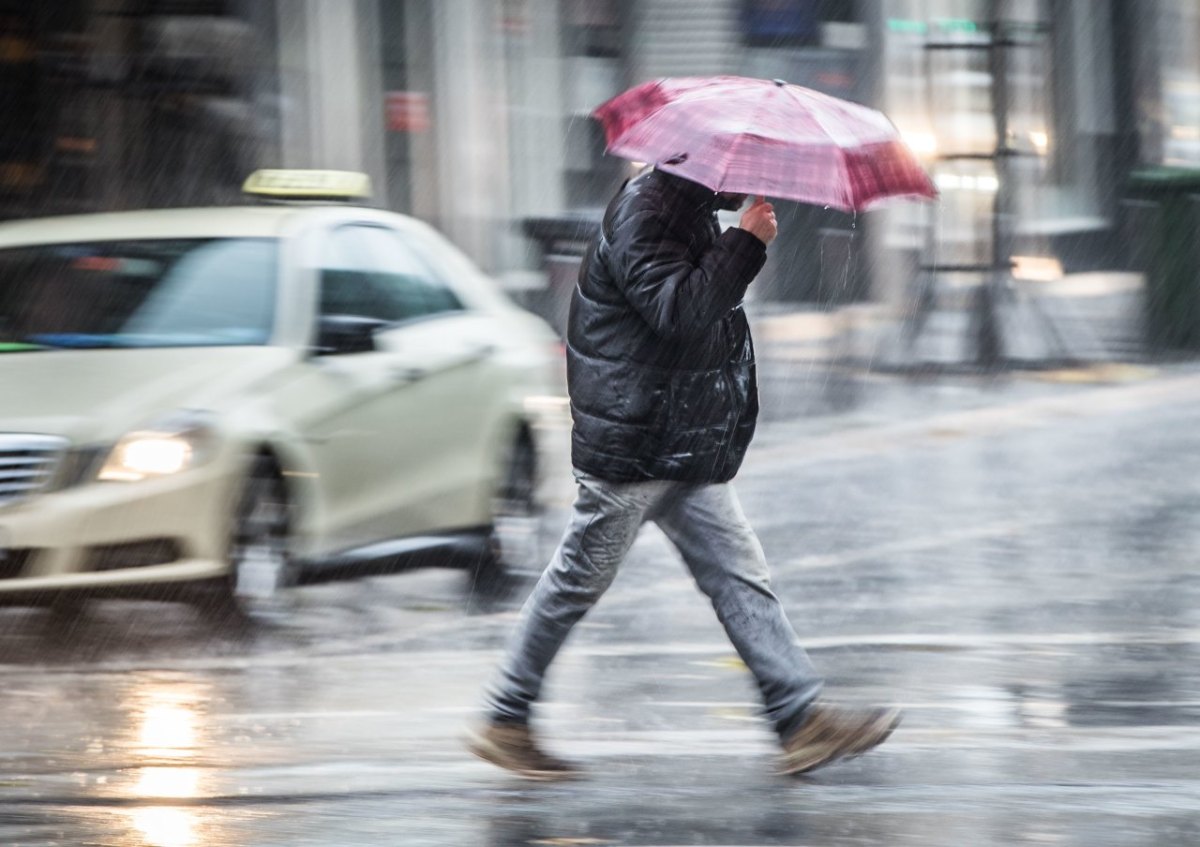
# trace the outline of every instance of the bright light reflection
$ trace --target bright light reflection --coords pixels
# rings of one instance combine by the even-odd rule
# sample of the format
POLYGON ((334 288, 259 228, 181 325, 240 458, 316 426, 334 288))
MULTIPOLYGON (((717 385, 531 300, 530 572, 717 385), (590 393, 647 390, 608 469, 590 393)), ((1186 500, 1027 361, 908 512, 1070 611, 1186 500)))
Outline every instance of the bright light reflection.
POLYGON ((153 807, 134 810, 130 814, 132 824, 141 834, 147 844, 153 847, 191 847, 197 843, 196 820, 192 812, 183 809, 160 807, 153 807))
MULTIPOLYGON (((130 822, 150 847, 191 847, 196 844, 198 823, 196 813, 189 809, 154 806, 132 809, 129 813, 130 822)), ((141 769, 138 781, 133 790, 134 795, 141 799, 184 799, 197 797, 200 793, 201 772, 193 768, 151 767, 141 769)))
POLYGON ((1044 131, 1030 131, 1029 136, 1030 140, 1038 154, 1045 156, 1048 150, 1049 140, 1048 134, 1044 131))
POLYGON ((196 744, 196 713, 179 705, 160 704, 147 707, 142 716, 142 731, 138 734, 142 745, 158 755, 183 758, 190 755, 193 748, 196 744))
POLYGON ((955 190, 974 191, 984 193, 996 193, 999 189, 999 179, 993 175, 976 176, 952 174, 938 174, 935 178, 936 186, 942 191, 951 191, 955 190))
POLYGON ((936 156, 938 148, 937 137, 931 132, 902 132, 903 141, 919 158, 931 159, 936 156))
POLYGON ((1024 256, 1013 256, 1013 277, 1017 279, 1042 282, 1053 282, 1062 279, 1064 275, 1061 263, 1056 257, 1024 256))
POLYGON ((189 768, 163 767, 150 767, 141 769, 138 782, 134 790, 137 797, 160 799, 192 798, 199 795, 200 770, 189 768))
MULTIPOLYGON (((201 738, 199 703, 204 701, 204 692, 195 686, 150 685, 135 693, 133 747, 137 753, 152 760, 187 760, 195 757, 201 738)), ((139 842, 152 847, 196 847, 201 843, 199 817, 190 808, 151 805, 128 810, 130 827, 141 836, 139 842)), ((137 780, 128 791, 133 799, 146 801, 185 800, 202 797, 204 772, 199 768, 172 766, 149 766, 138 769, 137 780)))
POLYGON ((142 722, 139 734, 139 742, 148 752, 162 756, 183 758, 190 755, 196 743, 196 714, 189 709, 179 704, 159 703, 147 706, 142 715, 142 722))

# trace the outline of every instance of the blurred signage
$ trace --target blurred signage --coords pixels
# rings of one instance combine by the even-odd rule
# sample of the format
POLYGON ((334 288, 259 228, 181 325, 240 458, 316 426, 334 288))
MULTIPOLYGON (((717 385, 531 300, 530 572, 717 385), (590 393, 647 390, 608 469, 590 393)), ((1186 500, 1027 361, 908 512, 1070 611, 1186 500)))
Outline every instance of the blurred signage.
POLYGON ((298 169, 261 169, 252 173, 243 184, 243 193, 257 196, 300 199, 327 198, 331 197, 346 198, 358 198, 369 197, 371 192, 370 179, 366 174, 350 171, 298 169))
POLYGON ((503 32, 511 36, 523 36, 528 34, 530 30, 530 15, 527 0, 506 0, 502 5, 500 25, 503 32))
POLYGON ((820 28, 819 4, 814 0, 745 0, 743 8, 744 34, 750 43, 759 45, 794 44, 810 43, 817 40, 820 28))
POLYGON ((385 119, 387 130, 393 132, 407 132, 411 133, 427 131, 430 127, 429 95, 423 92, 401 91, 392 91, 385 94, 385 119))
POLYGON ((932 19, 932 23, 917 19, 899 18, 888 18, 887 25, 890 32, 924 35, 928 34, 931 27, 941 32, 948 33, 975 33, 980 31, 981 25, 971 19, 942 17, 932 19))
POLYGON ((928 26, 926 22, 913 19, 904 19, 892 18, 887 21, 888 30, 892 32, 921 35, 925 35, 928 31, 928 26))

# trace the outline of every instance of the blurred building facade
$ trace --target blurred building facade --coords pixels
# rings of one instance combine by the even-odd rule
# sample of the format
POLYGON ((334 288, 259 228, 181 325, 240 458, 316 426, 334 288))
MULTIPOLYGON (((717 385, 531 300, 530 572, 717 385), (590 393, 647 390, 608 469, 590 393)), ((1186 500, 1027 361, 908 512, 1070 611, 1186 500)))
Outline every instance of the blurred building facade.
POLYGON ((103 209, 236 202, 238 176, 258 161, 267 135, 260 112, 270 102, 271 76, 257 73, 272 47, 270 6, 248 0, 233 2, 106 0, 55 0, 36 3, 0 1, 0 103, 5 117, 0 133, 0 213, 6 217, 103 209))
POLYGON ((550 239, 530 237, 529 220, 593 219, 631 167, 603 156, 602 134, 588 115, 595 105, 632 84, 661 75, 733 73, 781 78, 884 108, 927 162, 942 191, 942 202, 853 217, 781 203, 782 236, 756 296, 767 300, 826 301, 904 298, 906 281, 922 263, 985 265, 994 251, 996 195, 1011 230, 1003 249, 1052 259, 1067 269, 1119 265, 1120 192, 1130 171, 1150 165, 1200 166, 1200 8, 1194 0, 44 0, 0 0, 0 215, 6 217, 121 208, 240 202, 239 185, 250 169, 267 166, 349 168, 371 174, 380 204, 427 219, 515 288, 538 289, 555 257, 550 239), (1002 89, 1007 138, 996 138, 997 91, 1002 89), (996 51, 1005 53, 1002 82, 997 79, 996 51))

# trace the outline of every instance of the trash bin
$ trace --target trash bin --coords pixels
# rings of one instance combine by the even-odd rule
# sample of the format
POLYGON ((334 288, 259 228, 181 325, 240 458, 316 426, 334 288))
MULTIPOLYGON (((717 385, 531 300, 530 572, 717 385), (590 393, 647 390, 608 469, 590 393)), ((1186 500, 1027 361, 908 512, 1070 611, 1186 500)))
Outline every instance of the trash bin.
POLYGON ((1163 350, 1200 350, 1200 169, 1157 168, 1136 172, 1131 176, 1125 206, 1132 232, 1132 266, 1145 274, 1144 303, 1143 311, 1145 339, 1149 348, 1163 350))
POLYGON ((527 307, 547 321, 565 338, 570 298, 575 285, 583 256, 601 226, 602 210, 588 210, 569 213, 555 217, 527 218, 522 222, 525 235, 540 244, 543 265, 547 278, 546 289, 528 303, 527 307))
POLYGON ((750 291, 750 297, 759 302, 818 304, 823 309, 863 301, 869 298, 870 267, 861 254, 865 250, 867 221, 865 216, 855 217, 842 212, 805 204, 772 200, 779 222, 779 234, 768 253, 767 264, 750 291))

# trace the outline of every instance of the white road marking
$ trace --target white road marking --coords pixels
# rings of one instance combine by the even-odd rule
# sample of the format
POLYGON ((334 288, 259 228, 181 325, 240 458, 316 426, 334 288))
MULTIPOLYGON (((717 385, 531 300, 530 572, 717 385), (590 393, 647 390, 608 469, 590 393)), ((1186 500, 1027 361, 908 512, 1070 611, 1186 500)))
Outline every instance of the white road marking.
POLYGON ((958 529, 848 550, 839 553, 801 556, 772 566, 772 570, 777 572, 828 568, 873 561, 878 559, 905 553, 922 552, 952 546, 961 542, 1015 536, 1030 529, 1035 525, 1005 521, 958 529))

